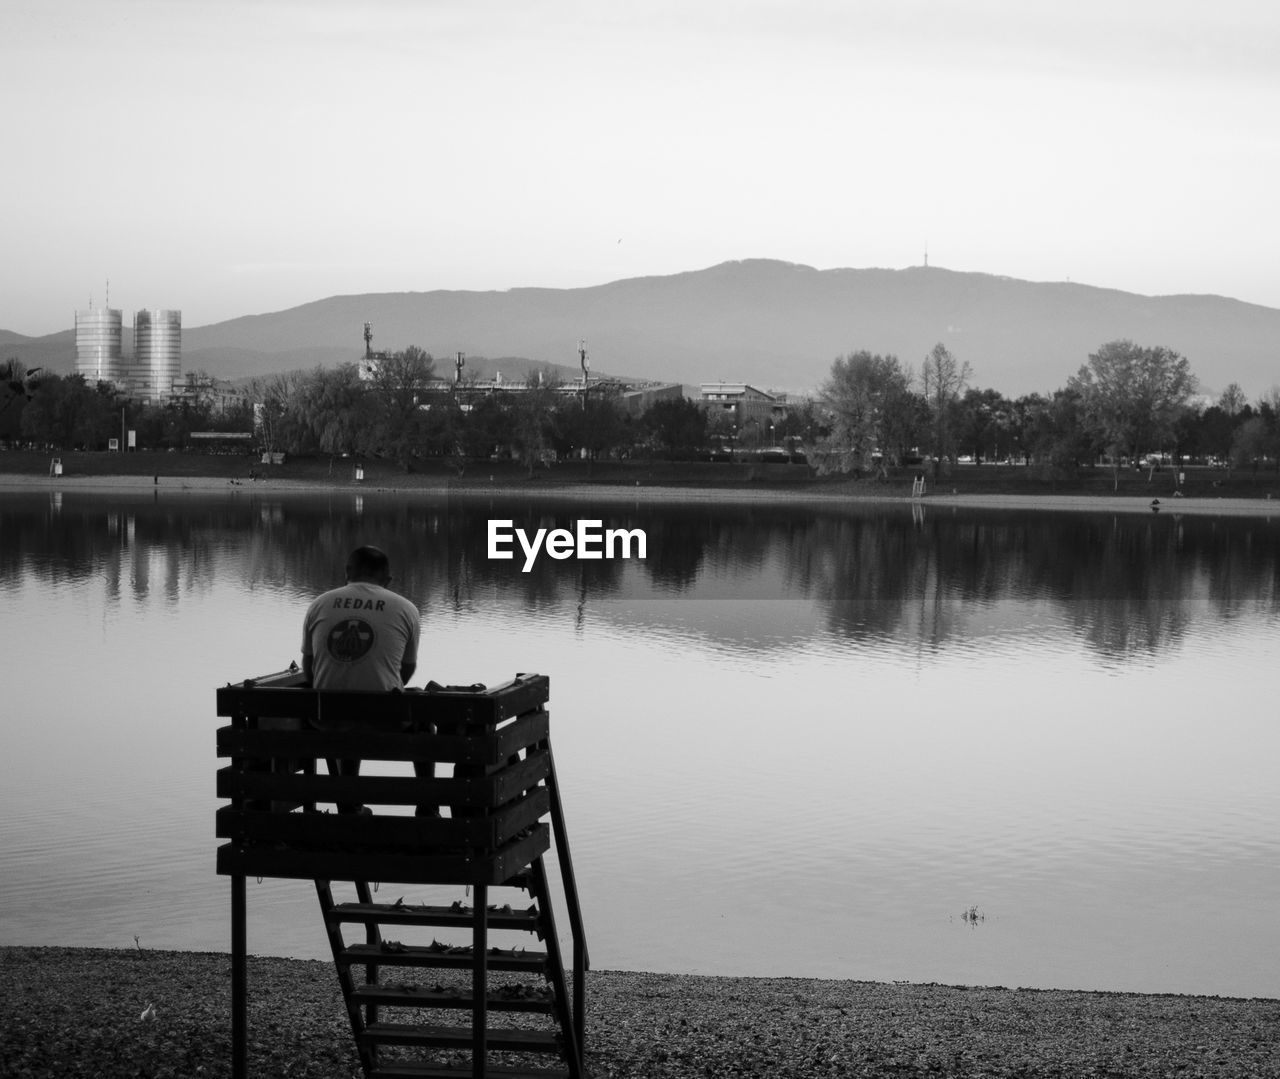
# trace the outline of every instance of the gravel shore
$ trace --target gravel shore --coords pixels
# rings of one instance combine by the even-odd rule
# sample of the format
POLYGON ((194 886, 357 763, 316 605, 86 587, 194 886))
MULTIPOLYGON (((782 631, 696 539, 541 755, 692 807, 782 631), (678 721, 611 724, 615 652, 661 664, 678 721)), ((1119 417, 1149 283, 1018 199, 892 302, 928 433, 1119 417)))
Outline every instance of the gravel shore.
MULTIPOLYGON (((802 979, 704 977, 602 971, 588 975, 588 1071, 593 1079, 632 1079, 737 1076, 786 1077, 1165 1077, 1176 1079, 1280 1076, 1280 1000, 975 988, 802 979)), ((228 954, 70 948, 0 947, 0 1076, 23 1077, 210 1077, 229 1077, 229 958, 228 954)), ((360 1074, 331 964, 256 957, 250 961, 250 1074, 256 1077, 352 1077, 360 1074)))

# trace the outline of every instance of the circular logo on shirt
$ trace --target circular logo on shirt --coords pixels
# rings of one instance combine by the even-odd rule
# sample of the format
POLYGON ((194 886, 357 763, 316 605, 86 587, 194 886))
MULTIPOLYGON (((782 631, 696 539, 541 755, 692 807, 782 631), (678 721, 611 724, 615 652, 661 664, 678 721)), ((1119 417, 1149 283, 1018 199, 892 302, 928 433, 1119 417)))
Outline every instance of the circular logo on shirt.
POLYGON ((327 641, 328 654, 338 662, 349 663, 360 659, 372 649, 375 639, 375 634, 371 625, 360 618, 349 618, 339 623, 330 631, 327 641))

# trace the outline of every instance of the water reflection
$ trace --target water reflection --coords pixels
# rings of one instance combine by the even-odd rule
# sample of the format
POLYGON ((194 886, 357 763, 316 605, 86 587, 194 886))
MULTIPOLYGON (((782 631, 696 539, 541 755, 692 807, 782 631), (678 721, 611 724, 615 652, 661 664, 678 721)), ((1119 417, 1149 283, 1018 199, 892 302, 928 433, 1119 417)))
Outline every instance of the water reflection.
MULTIPOLYGON (((937 510, 920 506, 854 507, 591 505, 497 498, 357 496, 308 497, 101 495, 56 493, 7 496, 0 506, 0 584, 27 577, 52 584, 92 578, 104 580, 109 600, 159 593, 168 602, 208 589, 219 575, 292 596, 310 596, 338 582, 346 550, 369 541, 387 548, 397 572, 396 587, 425 610, 436 605, 463 612, 499 599, 526 612, 566 610, 581 626, 591 599, 810 600, 823 612, 827 630, 849 640, 909 637, 931 649, 981 631, 1007 600, 1041 605, 1103 657, 1140 656, 1178 645, 1193 619, 1276 612, 1280 529, 1269 519, 937 510), (600 516, 606 528, 644 529, 649 541, 646 561, 538 559, 531 572, 521 572, 522 558, 499 562, 486 557, 487 521, 500 517, 527 531, 570 527, 583 516, 600 516)), ((715 640, 719 620, 703 616, 699 630, 715 640)))
MULTIPOLYGON (((348 549, 365 541, 389 548, 400 588, 425 612, 419 680, 492 681, 526 669, 552 675, 557 750, 593 945, 600 967, 1276 995, 1274 900, 1280 889, 1274 822, 1280 809, 1267 672, 1279 642, 1274 526, 1264 520, 972 512, 928 507, 612 506, 513 499, 141 494, 106 497, 70 491, 0 495, 0 591, 15 627, 23 676, 7 686, 0 789, 0 943, 75 943, 223 949, 228 937, 225 883, 213 877, 212 685, 282 667, 296 656, 301 615, 309 598, 336 582, 348 549), (526 529, 565 527, 582 516, 648 532, 645 562, 539 561, 533 573, 485 557, 486 521, 503 517, 526 529), (971 934, 957 913, 977 903, 987 919, 971 934)), ((253 950, 322 956, 328 948, 307 890, 267 885, 254 892, 253 950)))

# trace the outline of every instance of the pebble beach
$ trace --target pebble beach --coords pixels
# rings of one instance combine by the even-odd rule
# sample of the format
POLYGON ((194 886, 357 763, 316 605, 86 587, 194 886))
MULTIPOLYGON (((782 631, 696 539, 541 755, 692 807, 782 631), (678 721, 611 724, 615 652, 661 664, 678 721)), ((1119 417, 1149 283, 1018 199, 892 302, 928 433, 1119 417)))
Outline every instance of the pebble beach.
MULTIPOLYGON (((781 978, 741 978, 598 971, 587 975, 587 1071, 591 1079, 687 1079, 713 1077, 968 1077, 1191 1079, 1264 1079, 1280 1075, 1280 1000, 1151 995, 781 978)), ((0 947, 0 1074, 9 1079, 229 1077, 230 1073, 230 955, 119 949, 0 947)), ((249 1071, 251 1076, 350 1079, 360 1071, 331 963, 252 956, 249 971, 249 1071)))

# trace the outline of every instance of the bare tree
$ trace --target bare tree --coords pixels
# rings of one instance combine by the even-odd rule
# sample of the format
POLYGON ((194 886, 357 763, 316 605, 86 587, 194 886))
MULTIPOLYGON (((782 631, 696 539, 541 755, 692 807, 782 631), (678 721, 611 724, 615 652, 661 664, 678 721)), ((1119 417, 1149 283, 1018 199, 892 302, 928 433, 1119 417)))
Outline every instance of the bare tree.
POLYGON ((297 452, 299 445, 299 434, 305 427, 302 403, 302 378, 298 373, 292 372, 254 379, 248 386, 248 394, 254 403, 254 428, 261 440, 263 449, 268 452, 297 452))
POLYGON ((1234 418, 1247 404, 1245 393, 1238 383, 1232 382, 1225 389, 1219 399, 1218 405, 1227 416, 1234 418))
POLYGON ((955 413, 960 399, 971 375, 970 365, 957 359, 942 343, 937 343, 924 361, 922 368, 922 381, 925 401, 929 411, 934 463, 934 476, 938 475, 939 459, 945 455, 954 456, 956 418, 955 413))

